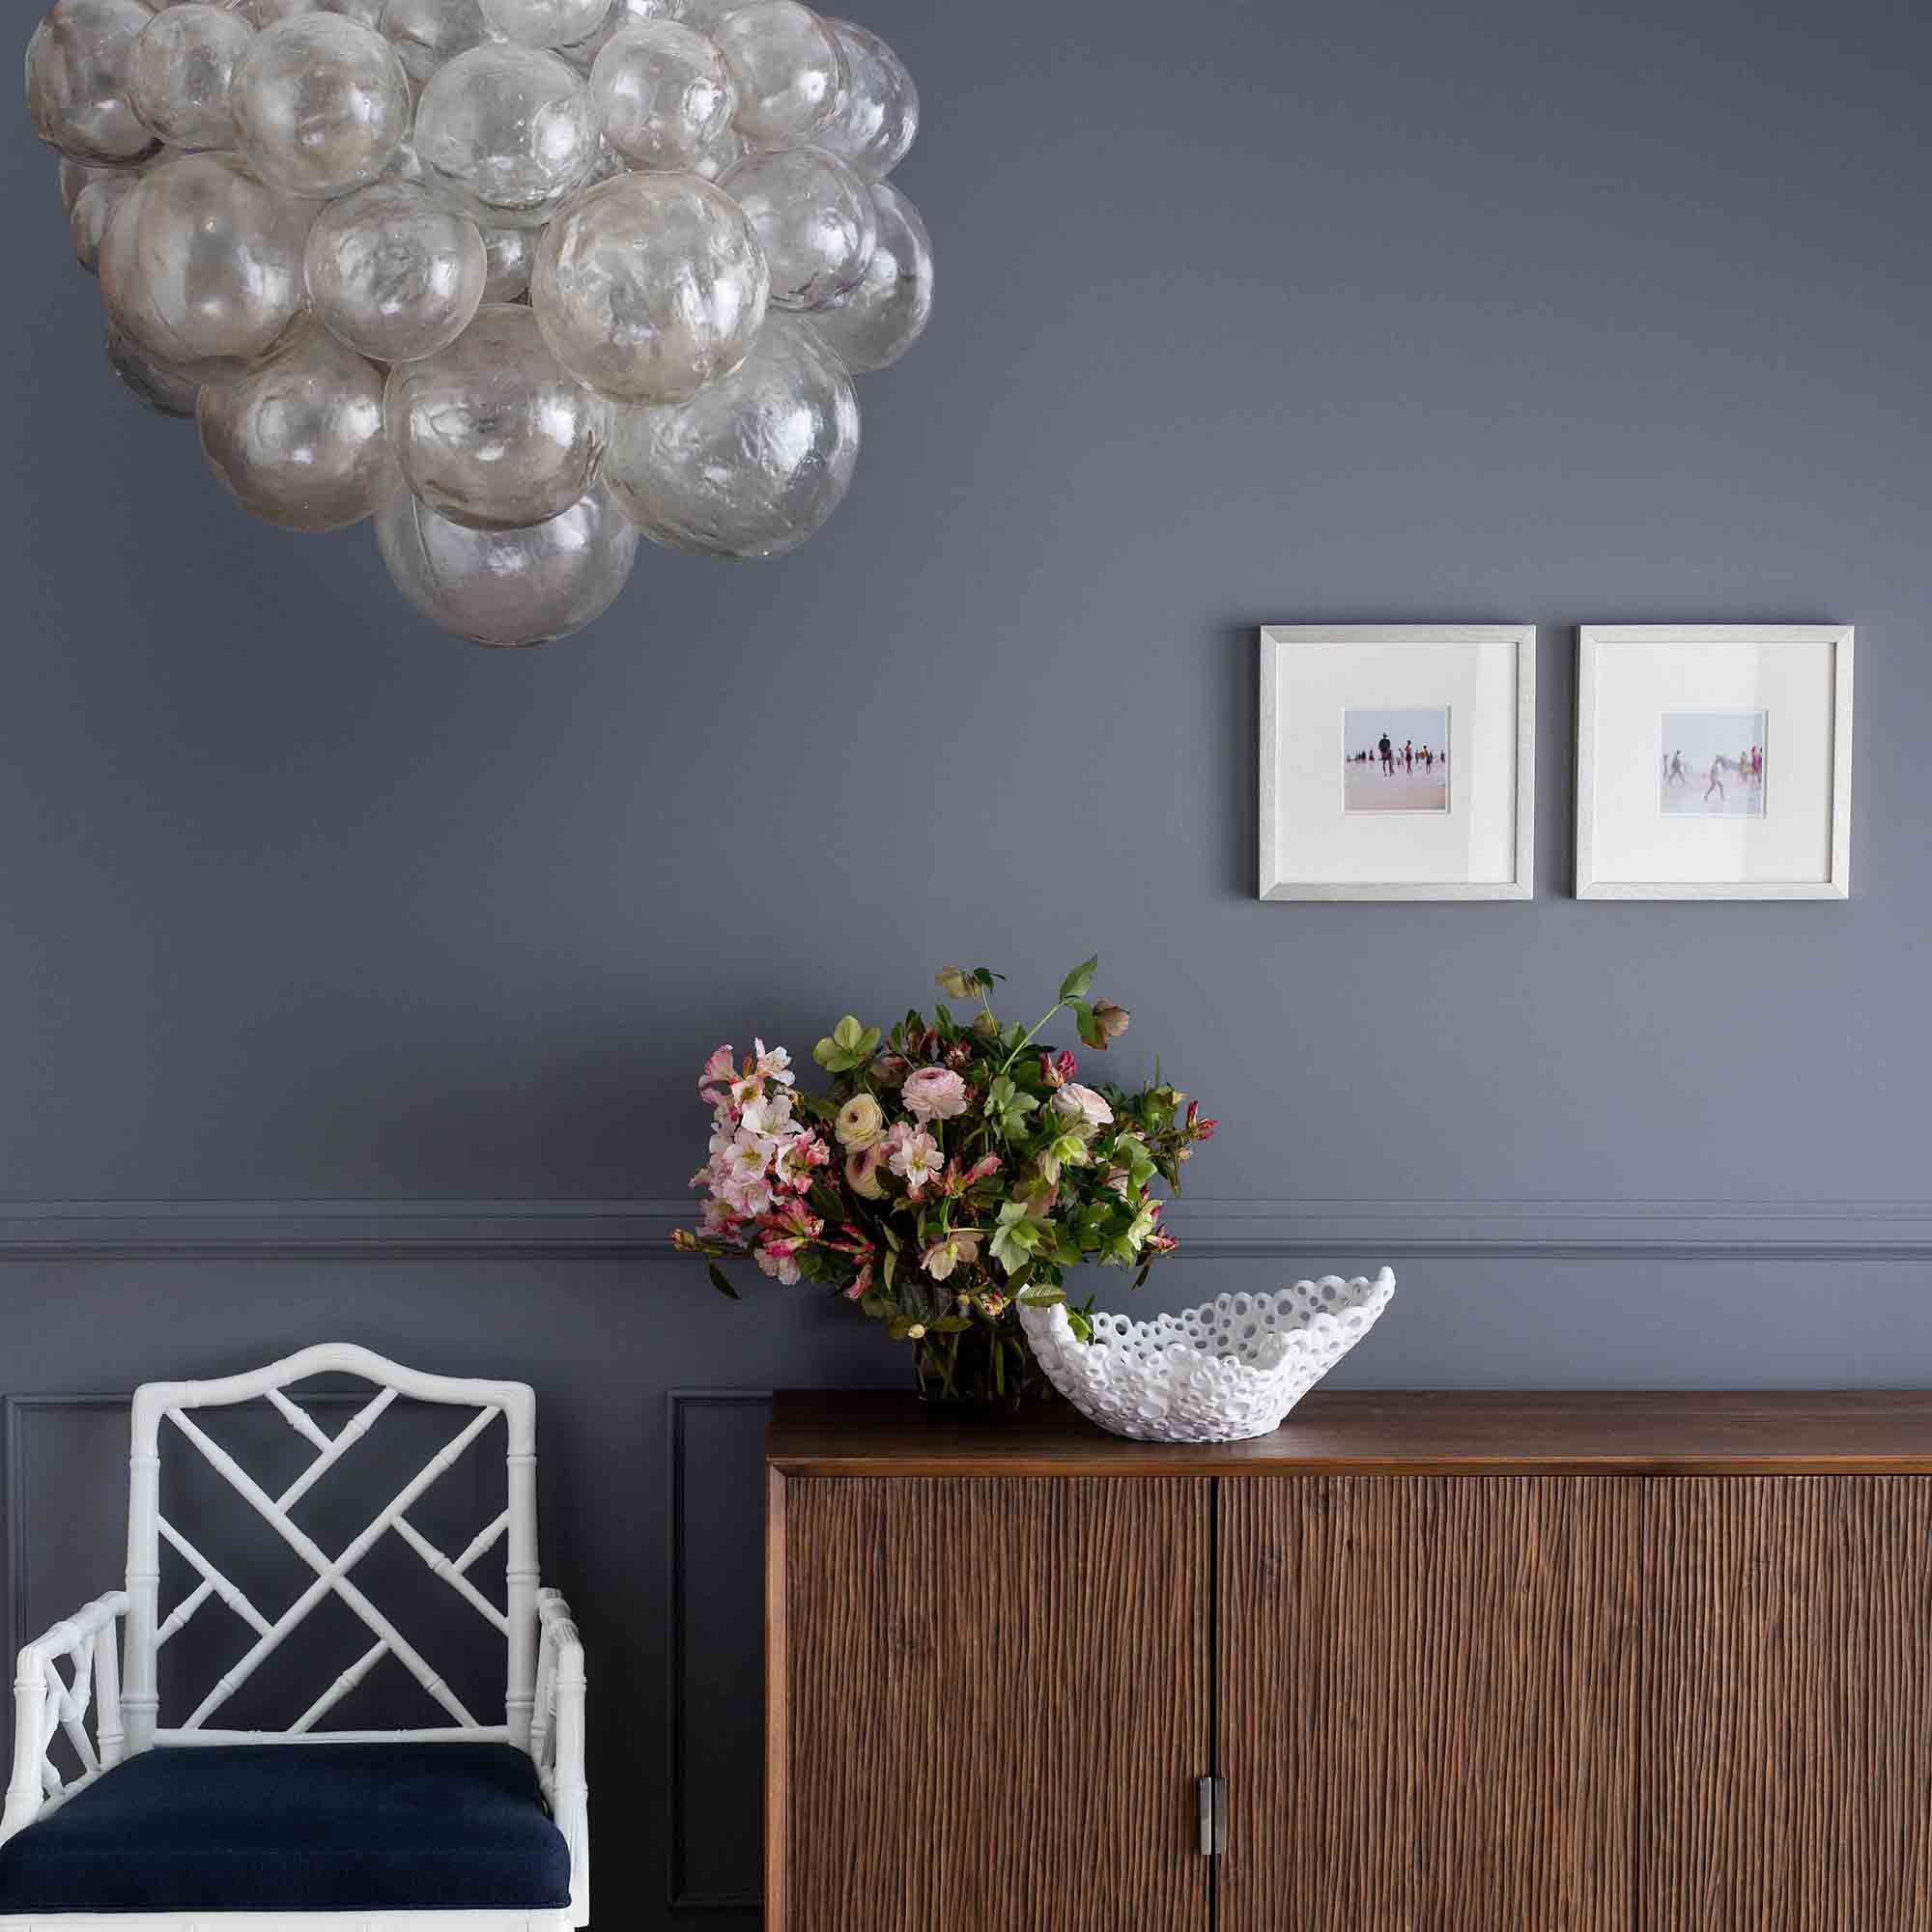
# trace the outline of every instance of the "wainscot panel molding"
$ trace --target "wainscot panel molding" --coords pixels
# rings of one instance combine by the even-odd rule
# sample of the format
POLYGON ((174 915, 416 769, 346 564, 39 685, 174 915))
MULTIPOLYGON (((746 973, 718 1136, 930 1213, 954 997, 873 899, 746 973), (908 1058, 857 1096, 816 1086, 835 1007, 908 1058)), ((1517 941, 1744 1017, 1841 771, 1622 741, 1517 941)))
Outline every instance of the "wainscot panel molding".
MULTIPOLYGON (((1202 1259, 1329 1258, 1372 1252, 1377 1256, 1542 1257, 1577 1259, 1897 1260, 1932 1255, 1932 1203, 1587 1200, 1453 1201, 1193 1200, 1172 1202, 1165 1219, 1192 1256, 1202 1259)), ((693 1201, 366 1201, 16 1202, 0 1206, 0 1262, 142 1259, 659 1259, 669 1253, 672 1229, 696 1220, 693 1201)))
MULTIPOLYGON (((694 1519, 691 1458, 691 1425, 694 1413, 720 1412, 728 1417, 750 1459, 761 1463, 772 1400, 771 1390, 681 1388, 667 1391, 668 1489, 667 1600, 669 1614, 667 1783, 668 1909, 675 1914, 757 1913, 762 1898, 755 1862, 742 1857, 747 1826, 745 1793, 728 1814, 713 1810, 708 1821, 729 1842, 722 1849, 752 1883, 733 1890, 703 1889, 694 1887, 689 1714, 694 1702, 690 1675, 692 1542, 687 1530, 694 1519)), ((749 1604, 756 1601, 757 1583, 747 1578, 749 1604)))

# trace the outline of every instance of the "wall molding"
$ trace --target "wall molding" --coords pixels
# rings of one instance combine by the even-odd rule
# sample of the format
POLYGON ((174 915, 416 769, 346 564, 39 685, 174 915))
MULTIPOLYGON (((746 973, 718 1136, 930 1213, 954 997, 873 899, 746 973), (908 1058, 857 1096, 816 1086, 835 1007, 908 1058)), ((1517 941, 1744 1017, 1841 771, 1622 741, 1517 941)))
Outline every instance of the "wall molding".
MULTIPOLYGON (((1188 1254, 1200 1259, 1304 1258, 1330 1263, 1421 1255, 1510 1259, 1894 1260, 1932 1257, 1932 1202, 1676 1200, 1211 1200, 1193 1197, 1172 1203, 1167 1219, 1188 1254)), ((695 1202, 683 1201, 38 1201, 0 1203, 0 1262, 154 1260, 656 1260, 669 1255, 671 1231, 695 1219, 695 1202)))
POLYGON ((687 1809, 683 1791, 687 1723, 686 1673, 688 1624, 684 1601, 687 1449, 685 1418, 696 1407, 770 1407, 770 1389, 672 1388, 667 1392, 667 1555, 666 1599, 668 1620, 667 1708, 667 1904, 673 1914, 757 1914, 761 1908, 761 1889, 733 1894, 693 1892, 687 1886, 687 1809))

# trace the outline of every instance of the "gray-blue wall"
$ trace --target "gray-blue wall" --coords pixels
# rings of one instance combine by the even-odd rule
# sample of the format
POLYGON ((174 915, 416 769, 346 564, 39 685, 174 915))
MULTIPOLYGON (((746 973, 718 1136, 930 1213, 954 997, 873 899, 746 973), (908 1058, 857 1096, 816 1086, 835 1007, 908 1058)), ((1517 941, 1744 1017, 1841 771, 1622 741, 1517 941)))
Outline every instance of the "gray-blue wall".
MULTIPOLYGON (((940 306, 921 350, 864 387, 867 449, 848 503, 796 558, 731 570, 650 552, 616 612, 576 642, 495 658, 427 633, 388 590, 367 530, 302 540, 247 522, 201 469, 191 431, 143 416, 101 364, 94 286, 68 260, 51 158, 7 121, 14 271, 0 315, 13 462, 0 489, 8 643, 0 735, 0 1393, 120 1393, 145 1375, 215 1373, 329 1334, 455 1371, 525 1373, 543 1396, 547 1544, 593 1644, 601 1897, 650 1924, 667 1898, 743 1897, 753 1887, 757 1406, 684 1403, 684 1487, 669 1474, 668 1390, 896 1380, 901 1363, 849 1310, 756 1282, 733 1308, 660 1250, 704 1132, 693 1069, 719 1039, 810 1043, 844 1009, 889 1018, 952 959, 1004 967, 1022 1009, 1090 951, 1134 1019, 1120 1070, 1162 1065, 1225 1123, 1200 1160, 1164 1301, 1393 1257, 1405 1282, 1395 1312, 1340 1378, 1363 1384, 1909 1384, 1932 1378, 1924 1144, 1932 671, 1927 663, 1928 18, 1897 3, 1314 5, 872 2, 923 85, 927 130, 900 177, 936 235, 940 306), (1524 906, 1264 906, 1253 900, 1253 637, 1260 622, 1378 618, 1542 623, 1538 901, 1524 906), (1772 619, 1860 626, 1854 896, 1850 905, 1581 905, 1567 888, 1575 623, 1772 619), (684 1862, 669 1872, 671 1682, 688 1707, 684 1862), (683 1493, 686 1563, 668 1561, 675 1494, 683 1493)), ((51 1620, 118 1567, 111 1520, 61 1516, 83 1481, 121 1482, 112 1410, 13 1405, 14 1619, 51 1620)))

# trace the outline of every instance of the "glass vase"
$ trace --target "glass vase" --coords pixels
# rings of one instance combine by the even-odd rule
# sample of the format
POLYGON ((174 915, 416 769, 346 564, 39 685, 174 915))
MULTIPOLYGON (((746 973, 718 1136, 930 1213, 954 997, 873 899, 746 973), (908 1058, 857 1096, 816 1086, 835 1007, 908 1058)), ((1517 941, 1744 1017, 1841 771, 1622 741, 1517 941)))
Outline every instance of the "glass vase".
POLYGON ((1032 1404, 1058 1401, 1058 1395, 1037 1362, 1010 1306, 996 1321, 975 1321, 970 1326, 951 1333, 932 1332, 912 1342, 920 1398, 935 1410, 948 1413, 994 1415, 1012 1412, 1032 1404))

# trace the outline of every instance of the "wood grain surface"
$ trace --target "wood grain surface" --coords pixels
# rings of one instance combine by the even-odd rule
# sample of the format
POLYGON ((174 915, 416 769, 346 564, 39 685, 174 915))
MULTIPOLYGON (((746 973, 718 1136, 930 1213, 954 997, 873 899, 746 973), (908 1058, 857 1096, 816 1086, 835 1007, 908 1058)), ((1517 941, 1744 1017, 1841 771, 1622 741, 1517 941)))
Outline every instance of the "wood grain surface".
MULTIPOLYGON (((1641 1481, 1531 1478, 1382 1480, 1322 1477, 1294 1482, 1229 1482, 1219 1486, 1220 1743, 1230 1803, 1230 1844, 1219 1879, 1218 1932, 1632 1932, 1638 1712, 1636 1632, 1641 1481)), ((1701 1932, 1738 1932, 1730 1921, 1710 1919, 1701 1932)))
POLYGON ((1643 1932, 1927 1932, 1932 1926, 1932 1483, 1921 1479, 1690 1480, 1649 1485, 1646 1664, 1646 1736, 1639 1925, 1643 1932))
POLYGON ((784 1794, 770 1926, 788 1932, 1208 1932, 1208 1862, 1197 1850, 1196 1781, 1209 1768, 1209 1486, 1202 1482, 910 1480, 786 1481, 782 1488, 784 1589, 780 1659, 787 1721, 774 1736, 773 1790, 784 1794))
POLYGON ((1272 1434, 1244 1443, 1194 1445, 1140 1444, 1105 1434, 1065 1405, 1041 1405, 1015 1416, 962 1422, 922 1406, 915 1397, 886 1392, 784 1392, 776 1397, 767 1451, 775 1465, 791 1475, 1295 1476, 1309 1474, 1932 1474, 1932 1391, 1779 1392, 1765 1393, 1330 1391, 1317 1389, 1272 1434))

